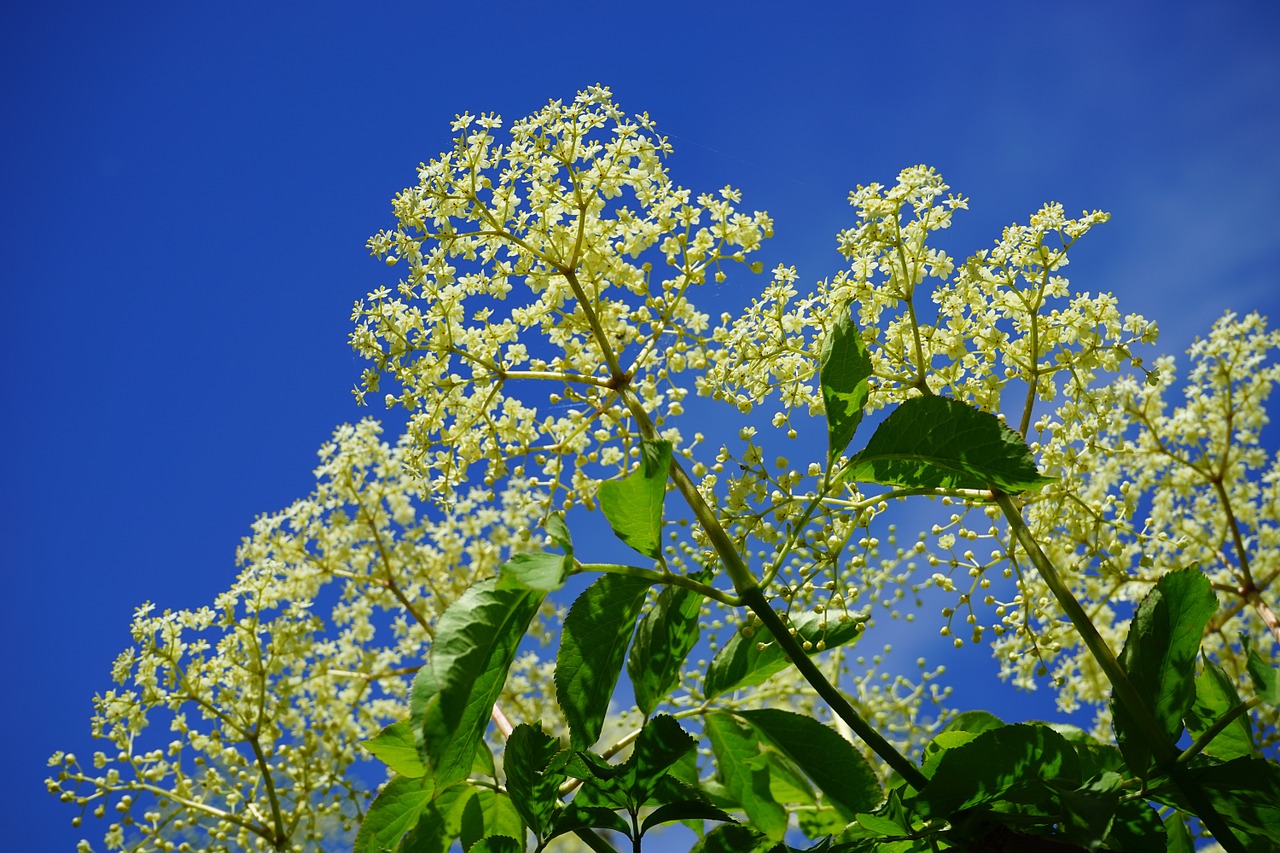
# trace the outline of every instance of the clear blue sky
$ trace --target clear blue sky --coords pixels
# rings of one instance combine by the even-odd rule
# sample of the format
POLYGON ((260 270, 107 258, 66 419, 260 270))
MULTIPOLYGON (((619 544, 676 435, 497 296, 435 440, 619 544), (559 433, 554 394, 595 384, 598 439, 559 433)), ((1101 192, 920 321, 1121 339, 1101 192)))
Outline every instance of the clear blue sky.
POLYGON ((1115 219, 1082 242, 1069 271, 1078 289, 1116 291, 1123 305, 1158 320, 1168 348, 1181 349, 1225 309, 1262 309, 1280 322, 1280 13, 1273 3, 668 3, 382 3, 352 3, 8 4, 0 17, 0 265, 9 321, 3 340, 5 481, 0 517, 13 580, 2 630, 11 665, 4 708, 7 847, 68 851, 80 833, 68 825, 73 811, 43 793, 44 759, 56 747, 89 753, 90 696, 109 686, 109 663, 126 644, 130 613, 145 598, 174 609, 205 604, 232 579, 234 550, 255 514, 280 508, 309 491, 315 450, 338 423, 360 417, 349 392, 362 366, 345 346, 351 302, 391 278, 363 249, 366 236, 389 223, 389 199, 449 142, 448 119, 465 109, 519 117, 596 81, 611 86, 625 109, 650 112, 675 144, 674 175, 692 188, 741 187, 745 206, 770 210, 778 228, 764 261, 795 263, 809 282, 838 269, 833 233, 851 221, 845 195, 856 183, 890 182, 903 165, 931 163, 972 203, 950 237, 959 253, 979 249, 1048 200, 1113 211, 1115 219))

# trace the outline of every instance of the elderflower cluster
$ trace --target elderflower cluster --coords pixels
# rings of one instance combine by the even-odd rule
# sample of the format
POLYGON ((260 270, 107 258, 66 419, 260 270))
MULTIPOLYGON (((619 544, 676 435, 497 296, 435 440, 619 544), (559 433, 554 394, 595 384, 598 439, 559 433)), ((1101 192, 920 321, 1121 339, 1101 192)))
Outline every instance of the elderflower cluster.
MULTIPOLYGON (((137 609, 132 628, 133 643, 112 667, 117 688, 96 697, 92 735, 105 743, 89 765, 63 753, 55 757, 48 787, 94 816, 111 818, 104 837, 107 849, 228 851, 260 849, 319 850, 350 841, 375 784, 353 772, 353 764, 367 758, 358 744, 407 712, 407 691, 441 611, 475 580, 493 575, 507 555, 541 546, 529 533, 540 526, 543 497, 527 481, 509 480, 501 494, 473 488, 445 514, 418 500, 418 483, 405 472, 412 443, 405 438, 393 447, 380 440, 380 426, 369 420, 340 428, 321 450, 315 492, 280 512, 260 517, 239 550, 240 577, 211 607, 157 613, 150 604, 137 609)), ((546 663, 528 654, 517 663, 503 700, 555 725, 555 704, 533 687, 544 679, 546 663)))
MULTIPOLYGON (((471 466, 483 463, 486 482, 527 473, 566 505, 591 501, 598 481, 618 471, 637 434, 629 406, 638 403, 661 426, 681 412, 686 390, 675 377, 706 366, 701 339, 710 321, 692 302, 691 287, 724 277, 723 265, 757 249, 773 228, 767 214, 736 211, 740 196, 733 188, 697 195, 673 183, 662 161, 672 148, 647 115, 628 116, 614 105, 607 87, 583 91, 572 103, 552 102, 501 137, 499 117, 462 115, 454 122, 455 148, 419 168, 419 183, 397 195, 393 207, 398 227, 374 235, 368 247, 389 264, 408 267, 394 291, 380 287, 355 306, 352 346, 372 363, 356 396, 362 400, 390 376, 398 388, 385 399, 410 411, 414 473, 442 499, 467 482, 471 466), (592 462, 606 470, 592 474, 592 462)), ((680 431, 668 427, 662 434, 680 445, 680 431)))

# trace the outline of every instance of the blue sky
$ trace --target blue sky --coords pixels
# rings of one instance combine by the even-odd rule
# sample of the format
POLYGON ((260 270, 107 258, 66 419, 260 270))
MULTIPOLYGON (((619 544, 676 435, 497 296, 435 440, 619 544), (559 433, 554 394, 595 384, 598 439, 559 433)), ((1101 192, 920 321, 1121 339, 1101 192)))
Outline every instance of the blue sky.
POLYGON ((8 5, 0 18, 0 113, 4 118, 0 195, 0 264, 12 325, 2 339, 5 389, 3 527, 15 587, 3 629, 12 667, 4 720, 12 740, 5 757, 10 844, 16 849, 72 849, 71 811, 43 792, 44 760, 54 748, 92 752, 87 725, 92 693, 109 687, 109 663, 125 645, 131 610, 146 598, 173 609, 202 605, 231 581, 234 550, 255 514, 280 508, 309 491, 315 451, 336 424, 362 416, 349 395, 362 367, 346 346, 351 302, 391 277, 363 248, 366 237, 390 222, 389 199, 449 142, 448 119, 465 110, 518 117, 600 81, 626 109, 651 113, 677 149, 670 165, 679 182, 698 189, 740 186, 746 207, 770 210, 778 227, 762 259, 797 264, 806 282, 835 272, 834 232, 851 222, 846 193, 857 183, 890 182, 902 166, 928 162, 972 202, 949 236, 960 255, 982 247, 1048 200, 1115 214, 1079 246, 1069 272, 1077 289, 1109 291, 1162 326, 1165 349, 1181 350, 1225 309, 1280 314, 1280 14, 1271 3, 732 3, 698 3, 378 4, 72 4, 8 5))

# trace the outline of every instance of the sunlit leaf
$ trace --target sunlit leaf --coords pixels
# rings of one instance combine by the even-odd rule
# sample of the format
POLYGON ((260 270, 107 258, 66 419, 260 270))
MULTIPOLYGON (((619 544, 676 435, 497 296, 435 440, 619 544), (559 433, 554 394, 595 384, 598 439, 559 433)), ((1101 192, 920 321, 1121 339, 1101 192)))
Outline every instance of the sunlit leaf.
MULTIPOLYGON (((635 695, 637 707, 647 717, 667 695, 677 681, 689 654, 699 637, 699 618, 703 597, 695 591, 681 587, 670 586, 662 590, 652 608, 646 611, 638 626, 627 661, 627 670, 635 695)), ((705 581, 711 577, 710 571, 694 575, 694 580, 705 581)))
POLYGON ((671 458, 671 443, 667 441, 644 441, 641 446, 641 464, 635 471, 623 478, 606 481, 601 484, 598 495, 601 508, 616 535, 638 552, 653 559, 660 559, 662 542, 661 536, 664 498, 671 458))
MULTIPOLYGON (((758 685, 790 665, 789 659, 766 628, 757 624, 749 636, 741 630, 735 632, 714 657, 709 666, 703 684, 703 694, 710 699, 730 691, 758 685)), ((809 610, 792 615, 789 626, 796 629, 795 639, 802 644, 809 642, 811 655, 849 643, 858 637, 867 618, 866 614, 855 614, 843 622, 833 614, 820 615, 809 610)))
POLYGON ((869 391, 869 381, 872 371, 871 360, 857 327, 850 315, 848 305, 839 309, 824 341, 820 359, 820 379, 828 430, 828 457, 833 463, 848 446, 861 422, 869 391))

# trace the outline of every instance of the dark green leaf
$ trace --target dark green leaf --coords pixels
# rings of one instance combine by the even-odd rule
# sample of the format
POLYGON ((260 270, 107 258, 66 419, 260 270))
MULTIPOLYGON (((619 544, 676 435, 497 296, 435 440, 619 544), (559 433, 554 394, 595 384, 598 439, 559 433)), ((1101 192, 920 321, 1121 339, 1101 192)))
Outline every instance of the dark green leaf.
POLYGON ((844 306, 837 310, 836 317, 823 343, 820 360, 820 379, 828 429, 829 449, 828 458, 833 463, 848 446, 861 421, 868 396, 872 364, 860 333, 850 314, 849 306, 844 306))
POLYGON ((468 853, 524 853, 525 847, 523 842, 514 838, 503 836, 490 836, 480 840, 468 850, 468 853))
POLYGON ((561 813, 548 836, 552 838, 571 832, 584 829, 607 829, 621 833, 630 838, 631 828, 625 819, 610 807, 583 806, 571 801, 561 813))
POLYGON ((564 623, 554 678, 557 699, 569 725, 573 747, 587 749, 598 740, 613 692, 616 686, 638 614, 650 585, 648 580, 617 574, 604 574, 588 587, 573 603, 564 623))
MULTIPOLYGON (((653 607, 646 612, 640 622, 627 661, 627 671, 633 687, 637 705, 643 715, 648 716, 667 695, 677 681, 690 652, 699 639, 699 612, 704 599, 697 592, 681 587, 670 586, 662 590, 653 607)), ((711 577, 711 572, 702 572, 692 576, 703 583, 711 577)))
POLYGON ((1274 841, 1280 837, 1280 765, 1259 758, 1239 758, 1221 764, 1192 768, 1185 772, 1191 784, 1199 784, 1217 812, 1235 830, 1237 835, 1246 839, 1249 851, 1274 851, 1274 841))
POLYGON ((404 834, 417 823, 422 812, 430 803, 434 790, 430 780, 398 776, 393 778, 384 786, 368 809, 360 828, 354 846, 355 853, 376 853, 395 848, 404 834))
POLYGON ((541 727, 522 724, 515 727, 507 742, 504 754, 504 768, 506 775, 506 786, 512 797, 512 801, 526 824, 541 838, 551 826, 561 806, 558 791, 559 786, 566 778, 564 773, 548 769, 560 750, 558 739, 542 732, 541 727))
POLYGON ((747 721, 763 739, 781 751, 823 792, 827 802, 839 810, 847 822, 853 820, 858 813, 870 811, 881 803, 883 796, 876 775, 860 753, 835 731, 810 717, 778 709, 758 709, 738 712, 737 716, 747 721))
POLYGON ((737 824, 723 824, 710 832, 691 849, 690 853, 771 853, 780 846, 775 840, 750 827, 737 824))
POLYGON ((1146 800, 1140 799, 1121 800, 1112 820, 1112 825, 1105 842, 1105 848, 1126 853, 1164 853, 1168 849, 1167 834, 1159 814, 1146 800))
POLYGON ((1250 638, 1242 633, 1241 640, 1247 656, 1247 669, 1256 695, 1269 705, 1280 706, 1280 671, 1270 663, 1262 658, 1253 648, 1250 638))
POLYGON ((499 696, 517 648, 542 601, 543 594, 521 589, 496 589, 496 580, 490 579, 474 585, 445 610, 438 623, 427 662, 415 678, 411 700, 411 718, 421 737, 421 749, 425 764, 441 790, 467 778, 473 768, 476 752, 492 714, 492 706, 499 696))
POLYGON ((637 739, 631 755, 621 765, 612 765, 594 754, 579 753, 591 771, 591 778, 584 783, 573 802, 580 806, 599 806, 617 809, 635 810, 649 803, 656 795, 674 800, 701 800, 700 791, 666 776, 682 759, 693 754, 696 746, 694 739, 670 715, 658 715, 647 722, 637 739))
POLYGON ((733 822, 732 817, 720 809, 706 802, 695 800, 668 803, 657 808, 644 819, 641 829, 642 834, 648 832, 652 827, 671 822, 691 820, 733 822))
MULTIPOLYGON (((1195 679, 1195 702, 1186 719, 1188 729, 1194 739, 1198 740, 1212 726, 1229 712, 1241 704, 1234 682, 1222 667, 1206 659, 1204 671, 1195 679)), ((1205 746, 1205 753, 1224 760, 1252 756, 1256 753, 1248 713, 1240 713, 1205 746)))
MULTIPOLYGON (((703 686, 703 694, 709 699, 733 690, 758 685, 790 664, 789 660, 767 629, 757 624, 748 636, 740 628, 717 653, 708 667, 703 686)), ((801 644, 811 642, 810 654, 818 654, 821 641, 827 650, 848 643, 858 637, 867 618, 865 614, 854 614, 848 621, 840 621, 831 613, 820 615, 809 610, 791 616, 790 626, 796 629, 796 638, 801 644)))
POLYGON ((426 769, 418 752, 413 726, 410 720, 402 720, 387 726, 374 737, 361 743, 365 748, 397 774, 410 778, 418 778, 426 774, 426 769))
POLYGON ((1053 480, 1038 473, 1033 457, 1023 438, 993 415, 956 400, 931 395, 906 399, 879 426, 864 449, 852 458, 846 470, 847 479, 905 488, 932 488, 997 489, 1011 494, 1037 489, 1053 480))
MULTIPOLYGON (((1217 608, 1218 603, 1207 578, 1195 567, 1165 574, 1141 602, 1130 625, 1128 636, 1119 660, 1140 695, 1145 697, 1165 737, 1172 743, 1181 735, 1183 719, 1193 706, 1196 695, 1194 676, 1196 658, 1205 626, 1217 608)), ((1113 696, 1112 705, 1117 741, 1132 772, 1144 779, 1150 767, 1151 746, 1135 719, 1113 696)))
POLYGON ((771 791, 769 770, 766 762, 762 761, 761 744, 757 732, 743 720, 727 711, 710 711, 704 717, 704 732, 711 742, 721 780, 746 813, 750 824, 774 841, 781 841, 787 829, 788 816, 784 807, 776 802, 771 791))
POLYGON ((1015 789, 1023 789, 1038 782, 1054 782, 1059 787, 1073 788, 1080 785, 1082 781, 1076 754, 1066 740, 1048 727, 1039 725, 1011 725, 981 733, 971 741, 945 751, 926 787, 914 797, 920 814, 927 817, 946 817, 979 804, 1002 798, 1015 789))
POLYGON ((644 441, 641 447, 641 465, 628 476, 602 483, 599 490, 600 506, 615 533, 628 545, 640 553, 654 559, 661 558, 663 505, 671 457, 671 443, 666 441, 644 441))

